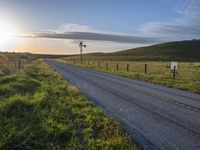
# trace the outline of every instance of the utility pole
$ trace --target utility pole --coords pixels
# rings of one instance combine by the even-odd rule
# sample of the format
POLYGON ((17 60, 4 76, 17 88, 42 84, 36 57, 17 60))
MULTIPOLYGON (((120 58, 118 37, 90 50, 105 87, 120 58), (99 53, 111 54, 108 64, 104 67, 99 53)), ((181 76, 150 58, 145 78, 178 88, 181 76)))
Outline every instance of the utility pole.
POLYGON ((86 45, 84 45, 82 41, 81 41, 79 45, 80 49, 80 59, 81 65, 83 63, 82 50, 83 47, 86 47, 86 45))

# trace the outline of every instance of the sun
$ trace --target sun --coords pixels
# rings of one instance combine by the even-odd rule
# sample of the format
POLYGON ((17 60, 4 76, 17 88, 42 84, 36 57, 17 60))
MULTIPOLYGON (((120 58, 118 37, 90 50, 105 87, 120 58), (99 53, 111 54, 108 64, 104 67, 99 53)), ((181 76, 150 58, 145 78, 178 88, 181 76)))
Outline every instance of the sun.
POLYGON ((7 43, 7 42, 11 41, 17 37, 18 35, 19 37, 19 32, 16 27, 15 27, 11 24, 1 21, 0 22, 0 47, 7 43))

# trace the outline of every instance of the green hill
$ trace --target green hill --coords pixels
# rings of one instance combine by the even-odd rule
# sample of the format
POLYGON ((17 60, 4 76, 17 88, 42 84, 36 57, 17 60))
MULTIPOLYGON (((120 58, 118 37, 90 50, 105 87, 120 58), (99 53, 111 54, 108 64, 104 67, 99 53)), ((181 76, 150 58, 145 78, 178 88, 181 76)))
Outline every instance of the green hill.
POLYGON ((95 57, 95 55, 97 59, 106 59, 125 60, 164 60, 168 61, 172 60, 185 61, 200 61, 200 40, 189 40, 187 41, 180 41, 164 43, 159 44, 150 46, 137 48, 121 51, 116 52, 112 53, 98 53, 98 56, 96 53, 86 54, 85 57, 95 57))

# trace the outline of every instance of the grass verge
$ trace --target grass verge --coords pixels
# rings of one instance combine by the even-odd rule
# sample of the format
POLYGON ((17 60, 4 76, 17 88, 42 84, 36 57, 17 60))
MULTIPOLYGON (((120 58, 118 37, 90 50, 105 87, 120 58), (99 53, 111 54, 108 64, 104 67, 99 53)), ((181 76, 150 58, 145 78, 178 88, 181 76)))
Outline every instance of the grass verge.
POLYGON ((120 127, 118 122, 109 118, 103 111, 94 106, 74 87, 68 83, 59 75, 51 70, 46 63, 40 60, 30 65, 20 74, 3 77, 0 83, 0 149, 70 149, 77 150, 81 149, 86 150, 102 149, 104 150, 129 149, 134 150, 138 149, 137 144, 127 135, 123 131, 120 127))
MULTIPOLYGON (((179 65, 178 74, 176 74, 176 78, 174 81, 173 77, 173 73, 171 73, 169 68, 165 67, 170 63, 168 62, 115 62, 111 61, 109 62, 108 63, 108 69, 106 69, 106 62, 102 63, 100 67, 98 65, 98 61, 95 65, 90 62, 90 64, 74 64, 79 66, 84 67, 91 69, 105 72, 113 74, 131 78, 135 79, 149 82, 169 87, 185 90, 196 93, 200 93, 200 63, 192 63, 180 62, 179 65), (144 64, 148 64, 147 74, 144 73, 144 64), (130 70, 129 73, 126 69, 126 68, 127 63, 130 64, 130 70), (119 64, 119 70, 116 69, 116 64, 119 64)), ((63 60, 59 60, 66 63, 70 63, 63 60)))

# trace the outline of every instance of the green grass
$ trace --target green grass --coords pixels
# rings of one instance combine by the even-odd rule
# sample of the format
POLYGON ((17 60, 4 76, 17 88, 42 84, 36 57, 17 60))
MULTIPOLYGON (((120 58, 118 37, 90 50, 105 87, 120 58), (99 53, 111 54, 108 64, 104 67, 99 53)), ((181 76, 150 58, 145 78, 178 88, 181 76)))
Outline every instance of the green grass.
MULTIPOLYGON (((162 85, 175 88, 189 91, 197 93, 200 93, 200 63, 195 63, 179 62, 178 65, 178 71, 176 75, 176 79, 174 81, 173 77, 173 73, 169 70, 171 69, 166 67, 170 65, 170 62, 159 62, 161 61, 153 62, 146 62, 148 61, 142 62, 141 61, 135 62, 113 61, 101 61, 100 68, 99 65, 99 61, 88 61, 90 60, 84 62, 86 63, 82 65, 76 63, 76 65, 89 68, 92 69, 110 73, 127 77, 131 78, 145 81, 162 85), (147 74, 144 73, 144 67, 146 63, 147 65, 147 74), (129 64, 129 72, 127 72, 127 64, 129 64), (119 70, 116 69, 117 64, 119 64, 119 70), (108 63, 108 69, 106 69, 106 62, 108 63)), ((66 59, 62 60, 67 63, 71 63, 74 64, 73 61, 66 61, 66 59)))
POLYGON ((68 149, 77 150, 81 149, 86 150, 91 150, 100 149, 104 150, 129 149, 134 150, 138 149, 137 144, 127 135, 123 131, 117 121, 111 119, 101 110, 97 108, 92 104, 74 87, 68 83, 59 75, 51 70, 46 63, 42 61, 38 61, 33 64, 27 66, 25 70, 17 75, 4 76, 0 81, 0 149, 68 149))
POLYGON ((18 71, 24 67, 24 65, 30 62, 29 60, 30 56, 26 54, 20 53, 14 53, 0 52, 0 77, 14 73, 18 72, 18 71))
POLYGON ((18 72, 19 70, 24 68, 24 66, 34 60, 41 58, 54 58, 67 57, 67 55, 60 55, 42 54, 38 54, 24 53, 6 52, 1 52, 0 50, 0 77, 14 73, 18 72))

